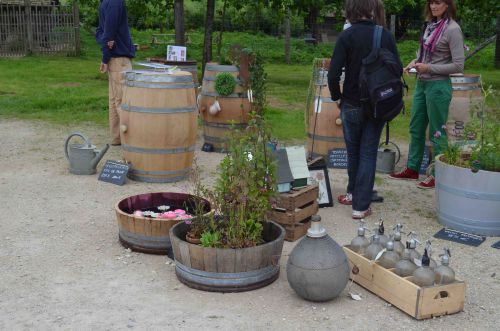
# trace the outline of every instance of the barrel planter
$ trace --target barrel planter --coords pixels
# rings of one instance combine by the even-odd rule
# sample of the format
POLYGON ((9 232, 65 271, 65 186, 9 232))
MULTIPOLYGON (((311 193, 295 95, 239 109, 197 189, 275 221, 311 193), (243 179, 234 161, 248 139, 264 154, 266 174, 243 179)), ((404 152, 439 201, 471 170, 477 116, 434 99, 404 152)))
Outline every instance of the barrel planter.
POLYGON ((477 109, 483 101, 483 97, 481 91, 481 75, 467 74, 465 75, 451 75, 452 91, 452 99, 450 105, 447 123, 447 130, 450 142, 451 141, 461 140, 462 138, 465 123, 471 120, 471 111, 477 109))
POLYGON ((199 81, 198 77, 197 64, 196 60, 178 61, 169 61, 163 58, 154 57, 150 59, 151 60, 149 61, 177 67, 182 71, 190 72, 193 77, 193 81, 197 88, 199 85, 199 81))
POLYGON ((279 277, 279 259, 281 255, 285 236, 285 230, 275 222, 265 222, 263 232, 264 244, 258 246, 238 249, 224 248, 207 248, 186 242, 184 238, 189 228, 185 223, 179 223, 170 229, 170 235, 176 266, 176 275, 180 281, 190 287, 201 290, 217 292, 239 292, 251 290, 263 287, 271 283, 279 277))
POLYGON ((319 77, 311 84, 314 84, 314 94, 312 100, 309 104, 306 117, 306 128, 308 137, 307 142, 307 149, 312 157, 322 156, 327 157, 329 150, 336 148, 345 148, 345 143, 343 135, 343 130, 340 110, 337 104, 332 101, 328 86, 327 73, 330 63, 330 59, 324 59, 322 66, 318 68, 319 72, 314 76, 319 77))
POLYGON ((115 206, 115 210, 119 231, 119 241, 125 247, 136 251, 153 254, 167 254, 171 253, 171 244, 169 230, 180 220, 175 220, 152 218, 138 216, 134 216, 135 210, 152 210, 158 206, 165 205, 170 206, 170 210, 183 209, 193 210, 195 201, 200 198, 204 203, 206 207, 206 213, 210 212, 210 203, 206 200, 192 195, 180 193, 158 192, 160 193, 150 193, 137 195, 128 197, 117 202, 115 206))
POLYGON ((201 97, 199 106, 203 119, 203 132, 204 142, 213 146, 215 152, 219 152, 227 150, 227 134, 233 129, 241 129, 247 127, 251 105, 248 99, 248 93, 244 86, 244 82, 239 78, 239 68, 232 65, 221 65, 214 63, 207 63, 204 74, 202 85, 201 97), (215 81, 218 73, 230 73, 236 80, 237 84, 232 94, 225 96, 219 95, 215 90, 215 81), (217 99, 219 103, 221 111, 214 115, 209 113, 209 109, 217 99))
POLYGON ((132 163, 128 177, 136 181, 163 183, 180 181, 187 178, 193 161, 197 130, 197 118, 195 90, 191 73, 181 71, 170 74, 166 72, 142 71, 128 71, 125 75, 125 82, 122 105, 121 120, 121 137, 123 154, 125 161, 132 163))
POLYGON ((436 200, 438 220, 440 223, 450 228, 469 233, 487 236, 500 236, 500 173, 488 171, 480 170, 476 173, 472 172, 470 169, 449 165, 442 161, 442 155, 436 158, 435 172, 436 184, 436 200))

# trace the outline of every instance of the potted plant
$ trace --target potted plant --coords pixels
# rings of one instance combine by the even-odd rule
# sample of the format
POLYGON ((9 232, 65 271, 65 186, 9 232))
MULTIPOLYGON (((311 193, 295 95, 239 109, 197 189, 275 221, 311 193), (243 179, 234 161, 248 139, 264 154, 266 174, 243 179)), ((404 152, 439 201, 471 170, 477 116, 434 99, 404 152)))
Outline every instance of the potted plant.
POLYGON ((191 287, 210 291, 233 292, 244 291, 262 287, 274 281, 279 275, 279 263, 285 234, 285 230, 276 223, 265 221, 265 215, 271 207, 271 202, 277 193, 275 176, 276 166, 272 153, 268 146, 269 134, 263 117, 265 101, 265 76, 261 65, 253 70, 254 83, 261 88, 260 93, 254 95, 253 109, 247 127, 241 130, 233 129, 228 138, 228 153, 218 167, 218 176, 212 189, 203 186, 198 175, 193 176, 195 184, 195 195, 205 197, 211 204, 214 213, 202 216, 203 208, 197 208, 196 217, 186 222, 179 223, 170 230, 171 238, 176 264, 176 274, 181 281, 191 287), (188 243, 185 238, 188 233, 190 237, 197 233, 201 244, 188 243))
POLYGON ((451 228, 466 232, 489 236, 500 236, 500 131, 497 126, 500 121, 500 112, 499 108, 486 109, 486 101, 493 93, 491 87, 487 90, 483 90, 485 97, 477 117, 467 124, 464 134, 466 141, 449 144, 445 136, 439 131, 435 132, 433 138, 444 144, 443 154, 436 156, 435 162, 437 214, 439 222, 451 228))

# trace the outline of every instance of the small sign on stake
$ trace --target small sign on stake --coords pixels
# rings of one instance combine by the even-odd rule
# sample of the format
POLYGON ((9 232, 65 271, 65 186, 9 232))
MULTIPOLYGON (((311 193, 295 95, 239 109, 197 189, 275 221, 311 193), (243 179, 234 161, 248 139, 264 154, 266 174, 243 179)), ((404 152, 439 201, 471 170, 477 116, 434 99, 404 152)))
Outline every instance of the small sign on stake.
POLYGON ((337 148, 329 150, 328 155, 327 162, 328 168, 347 169, 347 150, 344 148, 337 148))
POLYGON ((117 161, 107 160, 99 175, 98 180, 122 186, 124 183, 130 167, 128 164, 117 161))

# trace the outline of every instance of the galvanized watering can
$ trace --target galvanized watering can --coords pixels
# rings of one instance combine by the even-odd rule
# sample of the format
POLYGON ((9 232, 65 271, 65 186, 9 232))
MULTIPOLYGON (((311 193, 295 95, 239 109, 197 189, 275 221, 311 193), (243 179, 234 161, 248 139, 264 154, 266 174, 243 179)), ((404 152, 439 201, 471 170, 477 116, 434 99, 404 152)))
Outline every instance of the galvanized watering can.
POLYGON ((96 166, 109 148, 109 144, 106 144, 102 150, 96 149, 96 146, 92 145, 89 139, 81 133, 77 132, 73 132, 67 137, 65 143, 65 154, 70 163, 70 173, 80 175, 91 175, 96 173, 96 166), (74 136, 79 136, 84 140, 84 144, 69 144, 70 139, 74 136))
POLYGON ((400 152, 399 148, 396 144, 392 142, 386 143, 380 143, 377 155, 376 171, 383 173, 394 173, 395 165, 399 162, 400 158, 400 152), (389 148, 391 144, 393 147, 389 148))

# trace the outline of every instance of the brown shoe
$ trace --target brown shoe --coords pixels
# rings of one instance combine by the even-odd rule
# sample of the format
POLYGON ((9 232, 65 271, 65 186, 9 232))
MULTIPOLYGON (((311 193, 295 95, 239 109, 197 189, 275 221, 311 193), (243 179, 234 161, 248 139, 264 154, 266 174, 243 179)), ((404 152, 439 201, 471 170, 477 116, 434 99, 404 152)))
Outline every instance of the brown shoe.
POLYGON ((419 176, 419 173, 416 171, 412 169, 405 167, 402 171, 395 173, 390 174, 389 177, 389 178, 393 179, 402 180, 418 180, 419 176))

